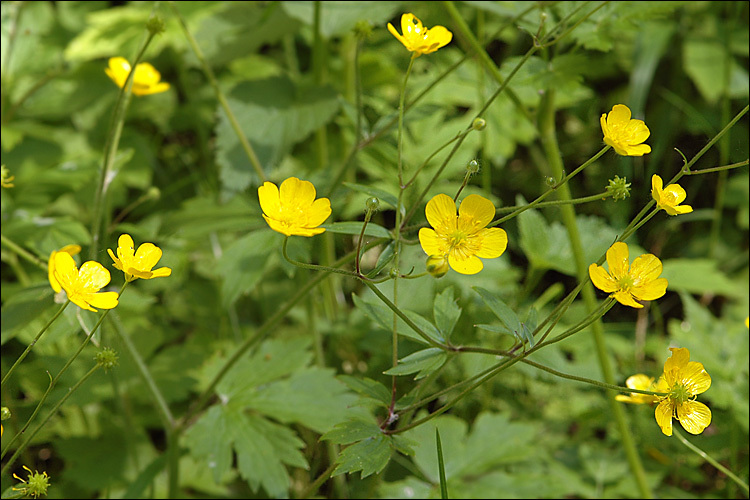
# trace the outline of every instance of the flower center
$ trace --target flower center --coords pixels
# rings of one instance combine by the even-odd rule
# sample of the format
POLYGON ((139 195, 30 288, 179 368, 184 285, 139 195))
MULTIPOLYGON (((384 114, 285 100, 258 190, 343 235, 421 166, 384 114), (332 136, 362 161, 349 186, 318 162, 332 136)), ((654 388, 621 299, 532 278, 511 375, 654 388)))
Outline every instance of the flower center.
POLYGON ((678 407, 690 399, 692 395, 686 387, 681 382, 676 382, 670 390, 668 397, 675 402, 678 407))
POLYGON ((624 276, 623 276, 618 279, 618 283, 620 290, 628 292, 634 285, 633 279, 632 279, 630 275, 626 275, 624 276))

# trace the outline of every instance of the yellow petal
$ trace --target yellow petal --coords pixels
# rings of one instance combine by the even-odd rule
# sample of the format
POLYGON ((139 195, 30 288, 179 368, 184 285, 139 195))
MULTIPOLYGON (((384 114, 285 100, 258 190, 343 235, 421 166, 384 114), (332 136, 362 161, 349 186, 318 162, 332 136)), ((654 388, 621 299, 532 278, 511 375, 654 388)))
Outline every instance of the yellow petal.
POLYGON ((664 190, 664 192, 671 195, 673 200, 672 205, 677 205, 686 199, 686 191, 680 185, 676 184, 669 184, 664 190))
POLYGON ((110 272, 99 263, 94 261, 87 261, 80 267, 79 276, 80 292, 93 293, 98 291, 109 283, 111 279, 110 272))
POLYGON ((704 403, 688 400, 681 405, 677 406, 676 411, 677 417, 683 427, 686 431, 696 435, 701 433, 711 422, 712 415, 710 410, 704 403))
POLYGON ((650 135, 650 132, 646 124, 641 120, 634 119, 629 121, 627 127, 629 135, 629 140, 627 141, 631 144, 639 144, 647 140, 650 135))
POLYGON ((672 436, 672 419, 674 412, 674 408, 672 402, 667 397, 660 402, 656 408, 655 413, 656 420, 663 433, 668 436, 672 436))
POLYGON ((671 357, 665 361, 664 370, 665 374, 674 370, 680 370, 687 367, 690 358, 690 354, 688 348, 670 348, 671 353, 671 357))
POLYGON ((287 236, 291 236, 295 233, 291 231, 289 226, 285 224, 282 224, 276 219, 271 218, 263 214, 263 216, 270 228, 287 236))
POLYGON ((402 32, 405 37, 410 40, 412 39, 414 35, 418 35, 422 33, 423 28, 422 23, 418 18, 411 13, 404 13, 401 18, 401 22, 402 32))
POLYGON ((669 206, 663 207, 668 214, 672 216, 684 214, 693 212, 692 206, 688 205, 673 206, 675 207, 669 206))
POLYGON ((122 271, 123 267, 121 262, 115 255, 112 251, 111 249, 107 249, 108 253, 114 262, 113 265, 115 268, 122 271))
POLYGON ((662 178, 655 173, 652 177, 652 192, 651 192, 653 200, 658 204, 661 204, 663 196, 662 194, 663 182, 662 178))
POLYGON ((282 207, 287 206, 307 207, 311 205, 315 199, 316 191, 313 184, 308 181, 301 180, 295 177, 291 177, 283 181, 279 189, 280 202, 282 207))
MULTIPOLYGON (((118 305, 118 292, 99 292, 97 293, 83 294, 82 299, 92 306, 97 308, 106 309, 112 309, 118 305)), ((87 308, 91 311, 93 309, 87 308)))
POLYGON ((142 243, 135 254, 134 262, 137 269, 141 271, 150 271, 158 262, 162 256, 162 250, 158 247, 151 243, 142 243))
POLYGON ((643 285, 631 288, 630 291, 634 297, 640 300, 655 300, 665 295, 668 286, 668 282, 666 278, 659 278, 659 279, 649 282, 643 285))
POLYGON ((322 224, 330 215, 332 211, 330 201, 328 198, 321 198, 314 201, 308 212, 308 225, 311 227, 316 227, 322 224))
POLYGON ((661 262, 657 257, 652 254, 643 254, 634 260, 630 268, 629 274, 632 279, 635 286, 641 286, 642 284, 646 284, 658 278, 662 271, 663 267, 661 262))
POLYGON ((261 208, 263 213, 271 217, 277 216, 280 212, 280 197, 278 188, 275 184, 266 181, 263 185, 258 188, 258 195, 261 208))
POLYGON ((152 271, 152 278, 161 277, 166 277, 170 276, 172 272, 171 268, 167 267, 162 267, 152 271))
POLYGON ((55 278, 66 291, 69 295, 78 281, 78 270, 72 256, 66 252, 57 252, 54 257, 55 278))
MULTIPOLYGON (((458 211, 459 215, 459 219, 464 221, 464 223, 476 230, 486 227, 492 220, 495 214, 495 208, 491 201, 479 195, 473 194, 466 197, 461 203, 458 211)), ((459 221, 459 228, 463 229, 465 226, 459 221)))
POLYGON ((607 119, 607 114, 605 113, 606 114, 602 114, 600 118, 600 122, 603 134, 606 137, 610 136, 610 132, 609 127, 608 128, 606 117, 607 119))
POLYGON ((480 259, 473 255, 467 258, 461 259, 456 257, 451 253, 448 258, 450 266, 453 269, 457 272, 462 274, 471 275, 479 273, 483 268, 483 264, 480 259))
POLYGON ((419 238, 420 244, 424 252, 428 255, 434 255, 443 254, 442 241, 434 230, 429 228, 421 228, 419 232, 419 238))
POLYGON ((619 289, 619 285, 603 267, 593 263, 589 267, 589 274, 593 284, 602 291, 609 293, 615 292, 619 289))
POLYGON ((651 146, 644 144, 640 144, 638 145, 630 145, 626 147, 624 154, 620 153, 621 154, 629 156, 642 156, 651 152, 651 146))
POLYGON ((131 236, 127 234, 122 234, 118 240, 118 255, 122 261, 123 260, 129 261, 134 257, 135 251, 134 244, 133 240, 131 236))
POLYGON ((631 118, 631 111, 626 105, 618 104, 613 107, 612 111, 608 115, 607 120, 607 124, 611 127, 618 125, 622 125, 628 122, 631 118))
POLYGON ((616 242, 606 251, 606 258, 609 268, 610 275, 616 280, 629 274, 629 252, 627 244, 623 242, 616 242))
POLYGON ((711 385, 711 377, 706 371, 702 363, 696 362, 688 362, 686 367, 681 370, 679 375, 682 379, 688 391, 694 396, 702 393, 709 389, 711 385))
POLYGON ((427 220, 433 228, 440 229, 443 225, 448 224, 455 225, 456 217, 456 210, 455 203, 452 198, 444 194, 438 194, 431 199, 427 204, 425 211, 425 213, 427 220))
POLYGON ((502 255, 506 250, 508 241, 507 234, 502 228, 490 228, 483 230, 480 234, 482 240, 480 249, 477 251, 476 256, 482 258, 496 258, 502 255))
POLYGON ((635 308, 643 308, 643 305, 639 303, 635 300, 630 292, 622 291, 618 291, 612 295, 618 302, 624 305, 635 308))

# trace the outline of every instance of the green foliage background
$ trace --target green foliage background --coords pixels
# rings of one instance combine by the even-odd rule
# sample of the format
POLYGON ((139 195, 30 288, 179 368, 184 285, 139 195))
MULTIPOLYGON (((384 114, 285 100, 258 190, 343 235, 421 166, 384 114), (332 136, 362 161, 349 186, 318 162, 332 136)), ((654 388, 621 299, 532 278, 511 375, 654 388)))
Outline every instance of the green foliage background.
MULTIPOLYGON (((97 346, 113 346, 120 354, 120 367, 97 375, 71 397, 11 469, 22 476, 22 463, 51 475, 50 498, 150 498, 166 496, 166 436, 154 402, 119 335, 130 337, 174 415, 183 416, 231 354, 317 273, 288 264, 281 255, 283 236, 268 229, 257 200, 258 178, 167 2, 2 2, 2 162, 15 177, 15 187, 2 190, 2 235, 45 261, 51 252, 69 244, 91 245, 93 199, 117 89, 104 72, 109 56, 135 57, 151 14, 167 23, 144 55, 171 85, 170 92, 132 99, 108 193, 105 238, 94 258, 112 270, 114 291, 124 281, 106 254, 123 232, 159 246, 172 277, 133 283, 87 349, 49 396, 48 409, 87 371, 97 346)), ((449 412, 401 435, 384 436, 378 427, 390 403, 391 374, 397 375, 400 408, 415 401, 409 391, 427 375, 431 393, 477 374, 497 360, 484 354, 449 355, 429 350, 405 323, 399 324, 399 366, 391 366, 392 313, 360 282, 333 274, 285 314, 278 326, 221 380, 210 408, 195 417, 180 443, 180 494, 190 498, 297 497, 338 458, 338 467, 316 494, 326 498, 440 497, 434 428, 440 429, 449 493, 454 498, 639 497, 603 391, 519 364, 477 389, 449 412)), ((361 222, 367 196, 379 196, 381 207, 368 227, 368 238, 388 236, 395 220, 397 147, 394 121, 409 53, 384 27, 411 11, 427 25, 456 29, 442 2, 321 2, 322 71, 314 73, 314 2, 180 2, 176 5, 217 77, 219 86, 271 182, 294 176, 311 181, 334 208, 324 236, 289 239, 289 255, 304 262, 330 262, 354 249, 361 222), (367 139, 339 184, 332 184, 357 138, 357 73, 361 82, 362 136, 367 139), (372 33, 360 41, 353 29, 364 20, 372 33)), ((630 199, 577 205, 577 219, 589 262, 595 262, 650 197, 651 174, 671 178, 684 164, 675 147, 691 158, 748 103, 748 2, 608 2, 574 29, 561 43, 530 58, 509 86, 532 118, 544 92, 556 91, 558 143, 569 172, 603 147, 599 116, 621 102, 650 127, 652 153, 640 159, 607 154, 570 183, 574 198, 599 193, 616 174, 633 184, 630 199)), ((619 385, 634 372, 659 376, 670 346, 687 347, 713 378, 710 390, 699 398, 713 410, 712 426, 690 440, 748 481, 748 277, 749 175, 747 167, 681 179, 695 212, 670 219, 662 212, 630 238, 631 258, 646 252, 659 256, 670 284, 667 295, 641 311, 616 305, 604 318, 605 334, 619 385)), ((577 282, 572 250, 557 208, 530 210, 502 226, 509 234, 509 250, 476 275, 400 280, 398 305, 427 332, 458 345, 510 346, 513 338, 486 301, 499 296, 526 322, 533 309, 542 319, 577 282)), ((487 109, 485 131, 471 133, 427 196, 457 192, 468 160, 477 159, 482 169, 461 194, 482 194, 499 207, 526 203, 544 192, 551 175, 536 130, 505 92, 487 109)), ((469 124, 498 84, 477 58, 471 57, 439 81, 405 116, 404 164, 410 173, 469 124)), ((701 498, 742 497, 734 483, 657 428, 652 407, 625 407, 650 486, 658 497, 701 498)), ((464 2, 455 4, 505 78, 540 32, 581 6, 578 20, 598 2, 464 2)), ((4 424, 3 449, 30 415, 50 381, 99 317, 70 306, 43 337, 3 390, 1 403, 14 413, 4 424)), ((2 375, 57 309, 45 272, 2 245, 2 375)), ((602 380, 591 335, 587 330, 531 357, 561 372, 602 380)), ((407 88, 407 102, 471 50, 457 35, 447 47, 417 59, 407 88)), ((740 162, 748 158, 748 115, 693 168, 698 169, 740 162)), ((404 202, 410 207, 441 163, 445 151, 429 161, 404 202)), ((425 257, 418 244, 403 249, 402 265, 421 273, 425 257)), ((587 314, 582 302, 577 300, 557 328, 561 331, 587 314)), ((387 247, 381 245, 363 255, 363 269, 373 269, 387 247)), ((443 396, 419 410, 416 419, 446 402, 443 396)), ((3 474, 2 492, 18 482, 3 474)))

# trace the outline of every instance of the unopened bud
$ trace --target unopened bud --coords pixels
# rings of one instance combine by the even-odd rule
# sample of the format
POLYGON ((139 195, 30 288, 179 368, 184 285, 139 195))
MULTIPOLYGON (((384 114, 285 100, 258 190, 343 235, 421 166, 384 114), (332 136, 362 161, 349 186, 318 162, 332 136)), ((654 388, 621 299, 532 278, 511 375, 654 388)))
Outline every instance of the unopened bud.
POLYGON ((610 193, 614 201, 623 200, 630 196, 630 188, 631 184, 627 182, 627 178, 620 178, 616 175, 614 178, 609 180, 609 185, 605 188, 608 193, 610 193))
POLYGON ((165 30, 165 23, 163 19, 159 16, 154 16, 147 20, 146 27, 151 34, 155 35, 161 33, 165 30))
POLYGON ((379 208, 380 203, 378 198, 376 197, 371 197, 366 200, 366 207, 367 211, 377 211, 379 208))
POLYGON ((477 173, 479 170, 480 166, 478 161, 474 159, 471 159, 467 164, 466 169, 468 173, 472 175, 477 173))
POLYGON ((449 268, 449 264, 447 256, 443 255, 432 255, 427 258, 426 263, 426 269, 429 274, 436 278, 441 278, 448 272, 449 268))
POLYGON ((486 125, 486 120, 482 118, 478 117, 479 118, 475 118, 472 124, 472 128, 476 131, 480 131, 484 129, 486 125))

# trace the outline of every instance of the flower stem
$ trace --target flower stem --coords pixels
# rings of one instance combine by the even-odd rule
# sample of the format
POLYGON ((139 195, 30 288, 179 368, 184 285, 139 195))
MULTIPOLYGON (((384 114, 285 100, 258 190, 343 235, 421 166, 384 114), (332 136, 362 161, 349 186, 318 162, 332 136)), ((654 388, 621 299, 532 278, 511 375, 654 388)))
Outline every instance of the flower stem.
POLYGON ((67 391, 65 395, 54 407, 47 416, 27 437, 2 468, 2 473, 6 473, 6 471, 14 462, 17 457, 26 447, 35 436, 56 413, 62 404, 101 366, 96 364, 72 387, 67 391))
MULTIPOLYGON (((555 108, 554 103, 555 93, 554 89, 548 89, 542 97, 539 112, 539 122, 540 138, 549 164, 555 177, 562 177, 564 169, 557 141, 555 126, 555 108)), ((580 282, 586 282, 582 289, 582 296, 587 309, 591 311, 597 310, 597 302, 593 287, 588 280, 587 265, 574 210, 573 205, 563 205, 560 211, 568 234, 580 282)), ((615 419, 630 468, 642 497, 647 498, 654 497, 646 481, 645 473, 622 409, 616 402, 612 394, 608 393, 606 397, 615 419)), ((606 383, 613 384, 614 376, 606 346, 601 321, 592 322, 591 328, 602 375, 606 383)), ((563 200, 572 200, 569 186, 565 184, 559 188, 560 196, 563 200)))
MULTIPOLYGON (((602 200, 612 196, 610 192, 604 192, 597 194, 584 197, 568 200, 559 200, 535 203, 534 207, 538 208, 553 207, 565 205, 571 205, 588 203, 602 200)), ((529 208, 534 208, 527 205, 504 207, 496 209, 496 214, 516 211, 521 209, 526 210, 529 208)))
POLYGON ((105 209, 107 191, 110 181, 110 171, 114 164, 127 111, 132 95, 132 84, 136 68, 156 33, 149 30, 146 39, 132 62, 130 71, 123 86, 119 91, 105 145, 103 162, 93 207, 92 244, 89 253, 89 258, 93 260, 97 257, 105 209))
POLYGON ((267 178, 264 173, 262 166, 252 146, 246 137, 234 114, 231 110, 224 94, 220 87, 210 66, 207 62, 200 48, 188 28, 186 22, 173 1, 169 1, 169 5, 175 13, 186 37, 216 95, 218 101, 228 118, 230 125, 234 131, 260 182, 265 182, 267 178))
POLYGON ((750 494, 750 490, 747 483, 745 482, 702 450, 687 440, 678 430, 673 428, 673 433, 678 439, 683 444, 689 449, 708 462, 720 471, 726 475, 741 488, 743 489, 746 495, 750 494))
POLYGON ((11 367, 2 380, 0 384, 0 388, 3 387, 13 371, 15 370, 16 366, 20 364, 41 337, 51 325, 62 313, 70 303, 69 298, 57 312, 45 325, 11 367))

